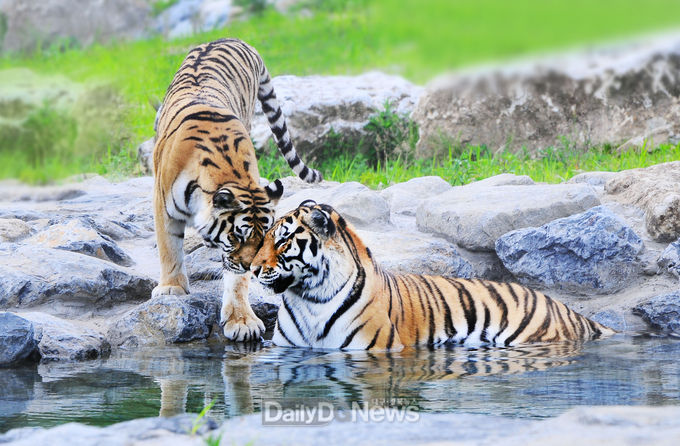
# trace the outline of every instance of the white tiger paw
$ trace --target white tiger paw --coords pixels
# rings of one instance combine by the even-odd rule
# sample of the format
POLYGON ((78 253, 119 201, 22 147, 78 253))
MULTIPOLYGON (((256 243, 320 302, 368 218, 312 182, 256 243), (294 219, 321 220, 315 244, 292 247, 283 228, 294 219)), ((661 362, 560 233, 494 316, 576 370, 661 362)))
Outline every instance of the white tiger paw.
POLYGON ((177 296, 184 295, 188 294, 186 290, 181 286, 169 285, 158 285, 153 289, 152 294, 153 298, 163 295, 173 295, 177 296))
POLYGON ((265 331, 264 323, 248 308, 249 311, 241 313, 234 311, 225 319, 224 314, 221 323, 224 335, 227 339, 238 342, 253 341, 259 340, 265 331))

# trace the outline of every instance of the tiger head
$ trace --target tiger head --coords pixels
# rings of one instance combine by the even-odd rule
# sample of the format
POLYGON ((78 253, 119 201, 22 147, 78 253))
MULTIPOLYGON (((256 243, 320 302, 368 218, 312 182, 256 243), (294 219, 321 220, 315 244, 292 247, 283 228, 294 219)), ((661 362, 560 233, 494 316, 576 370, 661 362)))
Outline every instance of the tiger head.
POLYGON ((299 207, 280 218, 266 234, 261 248, 251 263, 251 270, 260 283, 277 293, 281 293, 289 289, 305 299, 319 303, 328 302, 349 282, 353 275, 361 266, 358 252, 365 249, 348 228, 344 219, 330 206, 308 200, 301 203, 299 207))
POLYGON ((221 249, 224 268, 232 272, 241 274, 247 272, 251 263, 262 243, 265 234, 274 222, 274 207, 283 193, 283 185, 277 180, 266 187, 244 187, 236 183, 227 183, 217 188, 215 192, 207 196, 208 203, 196 217, 196 227, 206 246, 221 249))

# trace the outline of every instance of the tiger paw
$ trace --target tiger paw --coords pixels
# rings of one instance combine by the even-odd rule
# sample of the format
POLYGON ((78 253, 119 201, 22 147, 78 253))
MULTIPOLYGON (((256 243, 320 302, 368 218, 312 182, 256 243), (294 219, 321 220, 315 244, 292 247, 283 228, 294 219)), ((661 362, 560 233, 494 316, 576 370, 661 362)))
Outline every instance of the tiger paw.
POLYGON ((184 295, 188 294, 186 290, 181 286, 169 285, 158 285, 153 289, 152 294, 153 298, 164 295, 173 295, 177 296, 184 295))
POLYGON ((223 313, 221 324, 224 335, 227 339, 238 342, 251 341, 259 340, 265 331, 264 323, 248 308, 249 311, 241 313, 233 310, 230 315, 225 318, 223 313))

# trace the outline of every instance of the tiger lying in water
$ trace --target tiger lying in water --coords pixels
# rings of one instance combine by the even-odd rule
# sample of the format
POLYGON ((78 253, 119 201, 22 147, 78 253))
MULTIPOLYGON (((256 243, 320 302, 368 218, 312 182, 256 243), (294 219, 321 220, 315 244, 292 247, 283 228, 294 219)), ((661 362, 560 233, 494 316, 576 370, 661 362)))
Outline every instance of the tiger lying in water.
POLYGON ((251 264, 251 270, 260 283, 278 293, 284 293, 272 342, 280 346, 300 346, 320 348, 382 350, 398 351, 406 346, 435 345, 446 343, 476 344, 487 343, 504 346, 538 342, 580 341, 611 335, 614 331, 571 310, 563 304, 535 291, 517 284, 417 275, 397 275, 381 270, 352 227, 331 207, 308 200, 276 222, 266 235, 262 246, 251 264))

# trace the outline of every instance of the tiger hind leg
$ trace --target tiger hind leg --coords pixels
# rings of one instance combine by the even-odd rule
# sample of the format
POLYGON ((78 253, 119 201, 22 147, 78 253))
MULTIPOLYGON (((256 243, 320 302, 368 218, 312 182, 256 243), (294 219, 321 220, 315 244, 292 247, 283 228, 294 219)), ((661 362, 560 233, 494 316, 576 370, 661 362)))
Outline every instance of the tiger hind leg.
POLYGON ((265 330, 264 324, 254 313, 248 301, 248 292, 250 277, 250 272, 243 274, 237 274, 224 270, 223 273, 224 291, 221 310, 221 323, 224 335, 227 339, 240 342, 247 341, 259 340, 265 330))

